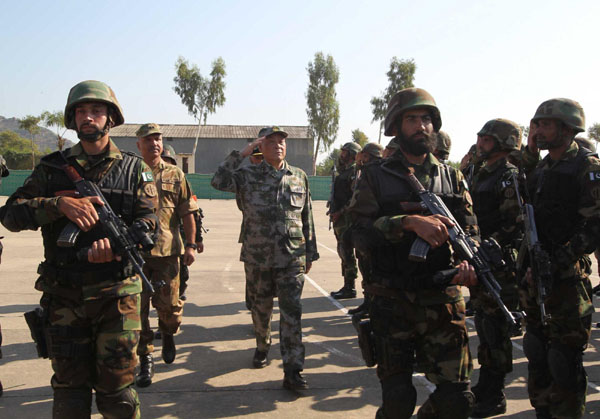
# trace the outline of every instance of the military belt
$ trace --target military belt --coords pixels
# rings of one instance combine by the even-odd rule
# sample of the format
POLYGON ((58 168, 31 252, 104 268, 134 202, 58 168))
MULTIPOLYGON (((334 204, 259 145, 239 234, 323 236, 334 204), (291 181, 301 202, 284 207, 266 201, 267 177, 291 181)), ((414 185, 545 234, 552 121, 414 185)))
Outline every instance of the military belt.
POLYGON ((122 266, 117 270, 113 267, 110 269, 102 269, 85 271, 73 269, 62 269, 50 264, 46 262, 42 262, 38 268, 38 274, 46 279, 53 280, 62 285, 81 286, 92 285, 110 278, 117 280, 121 280, 129 278, 135 275, 133 267, 129 264, 122 266))
POLYGON ((385 297, 395 299, 406 299, 404 292, 398 289, 389 288, 376 285, 369 283, 364 283, 363 287, 366 292, 371 295, 385 297))

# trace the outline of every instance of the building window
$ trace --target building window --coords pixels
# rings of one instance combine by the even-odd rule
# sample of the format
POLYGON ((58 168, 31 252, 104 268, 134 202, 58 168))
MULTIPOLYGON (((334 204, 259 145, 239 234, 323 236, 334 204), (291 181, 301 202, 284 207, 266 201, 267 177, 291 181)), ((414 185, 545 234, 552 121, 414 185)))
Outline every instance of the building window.
POLYGON ((182 169, 185 174, 187 174, 189 169, 188 162, 188 157, 182 157, 182 169))

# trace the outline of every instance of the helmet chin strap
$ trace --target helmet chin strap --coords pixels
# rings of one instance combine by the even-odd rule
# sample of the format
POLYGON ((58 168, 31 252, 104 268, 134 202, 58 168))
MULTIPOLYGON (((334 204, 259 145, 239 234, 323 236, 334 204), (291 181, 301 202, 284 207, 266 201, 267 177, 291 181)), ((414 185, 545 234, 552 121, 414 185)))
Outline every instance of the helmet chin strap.
POLYGON ((97 141, 108 133, 113 124, 112 114, 111 116, 110 114, 104 127, 102 130, 96 130, 91 133, 85 134, 79 131, 77 131, 78 138, 83 141, 90 142, 92 143, 97 141))

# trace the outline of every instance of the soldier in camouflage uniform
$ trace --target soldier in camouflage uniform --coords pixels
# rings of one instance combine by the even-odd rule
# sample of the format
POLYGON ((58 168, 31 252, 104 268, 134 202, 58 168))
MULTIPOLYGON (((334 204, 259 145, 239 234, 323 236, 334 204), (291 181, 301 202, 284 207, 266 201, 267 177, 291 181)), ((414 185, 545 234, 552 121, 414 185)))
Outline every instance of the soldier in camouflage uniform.
POLYGON ((244 221, 241 256, 245 269, 257 346, 252 363, 257 369, 267 365, 267 356, 271 343, 271 321, 274 296, 278 298, 280 313, 280 345, 284 371, 283 386, 288 389, 307 389, 307 382, 300 373, 303 368, 305 353, 301 330, 301 295, 304 283, 304 274, 309 272, 313 261, 318 259, 308 179, 302 170, 289 165, 285 160, 287 134, 277 126, 261 128, 258 139, 247 145, 242 152, 234 151, 220 164, 211 182, 214 188, 235 193, 242 208, 244 221), (248 157, 256 146, 260 147, 265 160, 257 165, 241 165, 244 158, 248 157))
POLYGON ((432 153, 441 123, 440 113, 431 95, 423 89, 411 88, 400 91, 390 101, 385 121, 385 135, 393 136, 400 148, 393 156, 364 168, 349 208, 354 221, 357 248, 368 252, 371 260, 370 282, 366 289, 372 297, 369 315, 374 335, 378 366, 377 371, 381 383, 383 404, 377 412, 377 418, 411 418, 418 394, 411 381, 414 370, 424 372, 427 379, 436 384, 436 389, 418 411, 418 418, 468 418, 474 401, 469 379, 472 365, 464 314, 465 305, 459 284, 476 285, 474 269, 465 262, 460 263, 459 272, 447 286, 433 284, 433 273, 452 267, 451 249, 447 241, 449 219, 442 216, 423 215, 404 208, 421 201, 403 177, 410 168, 425 187, 440 195, 467 233, 477 235, 476 220, 472 212, 470 196, 464 185, 461 173, 439 162, 432 153), (425 264, 408 260, 409 249, 417 236, 423 238, 431 247, 425 264))
POLYGON ((138 395, 132 387, 140 325, 140 297, 143 284, 128 261, 115 256, 102 227, 98 225, 98 215, 93 205, 103 205, 100 197, 77 197, 73 192, 74 185, 61 167, 67 163, 83 177, 97 183, 113 209, 127 224, 154 232, 156 227, 156 190, 151 171, 141 159, 132 153, 121 152, 108 136, 110 128, 124 123, 122 111, 112 89, 102 82, 85 80, 71 88, 64 113, 66 127, 76 130, 81 141, 73 147, 46 156, 0 210, 1 223, 10 231, 35 230, 41 227, 46 260, 38 267, 39 276, 35 288, 43 292, 41 303, 47 314, 46 334, 48 350, 54 372, 51 383, 54 391, 53 418, 89 418, 91 414, 92 388, 96 389, 96 402, 99 413, 108 418, 140 418, 138 395), (72 222, 76 224, 82 231, 74 247, 57 248, 57 239, 63 228, 72 222))
POLYGON ((163 151, 162 133, 159 124, 148 123, 141 126, 136 132, 138 148, 146 164, 151 168, 156 184, 159 203, 157 213, 159 221, 159 233, 153 249, 145 257, 144 272, 151 282, 158 283, 162 280, 166 285, 157 290, 152 297, 147 291, 142 294, 141 312, 142 328, 137 353, 141 360, 140 371, 136 379, 136 386, 145 387, 151 385, 153 373, 153 342, 154 334, 149 325, 149 309, 151 296, 153 306, 157 311, 162 339, 162 358, 167 365, 174 361, 176 354, 174 335, 178 330, 182 320, 184 302, 179 297, 179 261, 180 255, 187 267, 194 262, 197 245, 191 241, 183 244, 178 226, 183 222, 185 237, 195 237, 195 223, 193 214, 199 210, 192 196, 191 188, 182 170, 160 159, 163 151))
MULTIPOLYGON (((0 178, 2 177, 6 177, 9 175, 9 171, 6 165, 6 162, 2 156, 0 154, 0 178)), ((1 324, 0 326, 0 358, 2 358, 2 352, 1 348, 2 342, 2 335, 1 324)), ((0 242, 0 261, 1 263, 1 259, 3 247, 2 242, 0 242)), ((0 383, 0 395, 1 397, 3 393, 3 389, 1 381, 0 383)), ((4 237, 0 237, 1 240, 4 237)), ((0 180, 0 185, 1 183, 1 178, 0 180)))
POLYGON ((591 151, 580 147, 574 140, 575 134, 585 131, 585 118, 583 108, 571 99, 558 98, 543 102, 538 108, 532 120, 534 130, 529 133, 527 147, 523 154, 523 165, 528 168, 535 166, 528 179, 529 196, 534 207, 538 235, 543 248, 549 254, 553 282, 545 300, 545 308, 550 317, 544 325, 536 300, 537 290, 529 271, 522 283, 521 303, 527 314, 526 329, 523 345, 529 364, 528 390, 530 400, 538 418, 581 418, 585 410, 587 378, 583 365, 582 355, 589 342, 591 330, 591 317, 594 310, 591 298, 591 261, 588 255, 597 248, 600 235, 600 161, 591 151), (540 161, 538 149, 548 150, 548 155, 540 161))
POLYGON ((445 131, 440 131, 437 135, 437 142, 436 147, 433 153, 436 158, 441 162, 444 162, 448 160, 451 148, 451 140, 449 135, 445 131))
MULTIPOLYGON (((204 249, 203 236, 202 237, 203 227, 202 225, 204 216, 201 208, 198 208, 198 211, 193 214, 195 223, 196 235, 194 241, 197 247, 197 253, 202 253, 204 249)), ((185 258, 181 257, 179 258, 180 264, 180 283, 179 292, 181 301, 186 301, 186 297, 185 292, 187 288, 187 282, 189 279, 189 270, 188 265, 185 264, 185 258)), ((165 162, 177 166, 176 153, 174 149, 171 145, 164 145, 161 157, 165 162)), ((183 224, 180 224, 180 232, 182 240, 186 243, 186 238, 183 224)), ((158 339, 163 339, 159 331, 154 337, 158 339)), ((193 194, 193 199, 197 202, 196 196, 193 194)))
MULTIPOLYGON (((522 234, 517 219, 520 210, 513 179, 518 169, 507 160, 511 152, 520 150, 522 134, 519 125, 506 119, 495 119, 487 122, 477 134, 477 156, 484 164, 474 177, 470 189, 482 239, 492 237, 502 246, 505 269, 493 271, 494 276, 502 288, 501 297, 508 309, 515 312, 518 305, 518 293, 516 277, 516 253, 522 234)), ((472 388, 477 400, 471 417, 488 417, 506 412, 506 399, 503 391, 505 375, 512 371, 512 355, 511 328, 498 306, 490 296, 481 287, 474 287, 471 291, 471 300, 475 309, 475 324, 479 339, 478 360, 481 366, 478 384, 472 388)))
MULTIPOLYGON (((370 297, 364 289, 365 284, 369 283, 370 265, 369 258, 367 253, 361 253, 356 248, 356 254, 358 265, 362 278, 362 285, 364 297, 363 303, 355 308, 348 310, 348 314, 355 316, 360 319, 368 316, 368 313, 370 297)), ((355 189, 364 167, 370 164, 375 164, 383 158, 383 148, 380 144, 374 143, 367 143, 362 150, 357 156, 357 173, 355 183, 353 186, 353 190, 355 189)), ((351 228, 344 235, 344 240, 349 242, 353 249, 352 234, 351 228)))
POLYGON ((346 209, 352 195, 354 182, 356 177, 356 166, 355 162, 357 154, 361 151, 361 146, 354 142, 348 142, 342 146, 338 161, 338 174, 334 180, 333 191, 333 201, 329 209, 335 235, 337 242, 337 251, 341 261, 341 272, 344 279, 344 284, 342 288, 329 294, 335 299, 356 298, 355 281, 358 275, 357 264, 353 247, 346 241, 342 239, 344 233, 349 227, 351 222, 346 209))

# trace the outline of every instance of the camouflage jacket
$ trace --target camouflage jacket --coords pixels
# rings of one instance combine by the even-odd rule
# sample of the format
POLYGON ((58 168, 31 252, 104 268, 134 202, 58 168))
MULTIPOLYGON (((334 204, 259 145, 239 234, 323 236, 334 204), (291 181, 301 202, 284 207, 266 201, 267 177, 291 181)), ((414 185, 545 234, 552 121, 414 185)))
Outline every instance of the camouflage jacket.
POLYGON ((243 214, 241 261, 266 267, 279 268, 296 265, 305 265, 306 261, 311 262, 319 258, 317 249, 308 179, 306 175, 301 169, 291 166, 285 161, 282 170, 278 170, 264 161, 257 165, 240 166, 243 159, 238 151, 233 151, 219 166, 211 182, 212 186, 218 190, 235 192, 243 214))
POLYGON ((382 287, 403 290, 411 300, 416 300, 425 305, 456 301, 462 298, 460 287, 450 286, 445 289, 433 286, 431 278, 437 271, 450 268, 454 263, 448 243, 430 251, 426 263, 411 262, 408 258, 410 248, 416 237, 414 233, 402 229, 403 217, 423 211, 418 204, 420 199, 404 180, 390 173, 405 173, 407 167, 413 168, 415 175, 425 188, 429 188, 441 197, 467 234, 478 236, 478 229, 472 207, 472 202, 461 172, 439 162, 430 152, 422 165, 411 165, 400 152, 390 158, 365 166, 349 206, 349 211, 353 219, 353 242, 359 251, 369 254, 372 260, 372 281, 382 287))
POLYGON ((334 230, 339 237, 352 223, 347 211, 347 207, 351 199, 353 193, 353 189, 356 177, 356 164, 353 163, 339 171, 340 172, 335 179, 333 203, 330 209, 332 213, 340 212, 340 216, 337 221, 333 223, 334 230))
POLYGON ((505 157, 489 165, 485 164, 475 173, 470 190, 479 227, 483 238, 492 237, 497 240, 502 247, 510 247, 515 248, 522 234, 517 220, 520 210, 513 181, 513 174, 517 173, 517 168, 509 162, 505 157))
MULTIPOLYGON (((587 276, 590 272, 590 261, 587 254, 591 253, 598 247, 600 234, 600 159, 589 151, 581 150, 574 140, 558 161, 554 161, 548 155, 538 163, 534 170, 529 173, 528 182, 529 196, 534 207, 538 234, 545 250, 549 252, 555 277, 564 278, 587 276)), ((524 165, 530 167, 535 163, 536 156, 527 149, 523 154, 524 165)))
MULTIPOLYGON (((102 264, 90 263, 86 261, 66 260, 67 251, 56 246, 56 239, 60 231, 69 221, 58 209, 59 192, 74 188, 74 184, 67 179, 60 165, 65 163, 57 152, 43 158, 23 184, 8 199, 5 206, 0 209, 0 220, 9 231, 36 230, 41 227, 46 259, 40 266, 40 275, 35 288, 45 292, 74 296, 82 296, 85 300, 111 295, 122 296, 141 292, 142 284, 138 277, 121 262, 114 261, 102 264)), ((137 169, 129 183, 136 185, 135 189, 129 193, 130 198, 125 198, 125 194, 115 190, 115 195, 107 198, 116 213, 122 215, 114 201, 130 201, 133 206, 127 212, 131 214, 132 221, 144 221, 152 232, 157 224, 155 209, 157 205, 156 190, 150 169, 141 159, 129 153, 126 157, 135 163, 132 167, 137 169)), ((70 164, 77 169, 84 178, 98 183, 106 176, 112 173, 111 168, 125 157, 111 140, 107 151, 98 156, 88 156, 80 143, 62 152, 70 164)), ((96 225, 91 231, 80 234, 75 247, 105 236, 100 226, 96 225)))
POLYGON ((181 221, 184 216, 198 211, 198 207, 196 202, 193 198, 191 188, 182 170, 175 166, 165 162, 161 159, 160 163, 156 167, 152 167, 152 171, 158 193, 158 199, 159 203, 157 213, 159 221, 159 234, 155 241, 155 246, 151 251, 149 257, 162 257, 183 254, 184 246, 180 232, 181 221))

